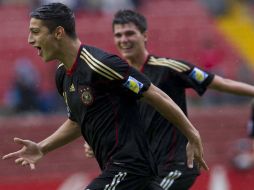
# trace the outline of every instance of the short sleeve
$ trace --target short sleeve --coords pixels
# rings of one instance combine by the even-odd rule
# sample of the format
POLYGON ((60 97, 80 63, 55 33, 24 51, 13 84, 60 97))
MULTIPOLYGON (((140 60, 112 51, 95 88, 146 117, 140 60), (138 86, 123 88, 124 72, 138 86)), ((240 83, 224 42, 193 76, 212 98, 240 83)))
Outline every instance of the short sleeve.
POLYGON ((182 79, 186 85, 186 87, 194 89, 200 96, 203 95, 214 78, 214 74, 208 72, 192 64, 188 63, 184 61, 181 61, 181 63, 187 65, 190 69, 180 74, 182 79))
POLYGON ((103 60, 103 62, 113 70, 120 76, 122 76, 118 78, 121 80, 121 84, 123 88, 124 88, 133 94, 139 97, 141 97, 144 92, 148 89, 151 84, 150 80, 143 74, 134 68, 128 65, 129 64, 119 57, 114 55, 112 55, 103 60))

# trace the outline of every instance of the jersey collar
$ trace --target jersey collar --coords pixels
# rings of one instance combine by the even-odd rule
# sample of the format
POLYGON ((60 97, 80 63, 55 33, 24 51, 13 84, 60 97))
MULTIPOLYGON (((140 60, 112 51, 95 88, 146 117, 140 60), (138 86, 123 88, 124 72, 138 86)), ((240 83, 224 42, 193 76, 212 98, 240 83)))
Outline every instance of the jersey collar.
POLYGON ((67 70, 66 69, 66 73, 69 77, 70 76, 74 73, 75 69, 76 71, 79 56, 83 45, 81 44, 79 48, 78 53, 76 57, 75 62, 73 63, 71 68, 67 70))
POLYGON ((144 63, 143 63, 141 68, 140 69, 140 70, 143 74, 144 71, 144 67, 146 63, 147 64, 151 56, 149 53, 148 56, 146 58, 144 63))

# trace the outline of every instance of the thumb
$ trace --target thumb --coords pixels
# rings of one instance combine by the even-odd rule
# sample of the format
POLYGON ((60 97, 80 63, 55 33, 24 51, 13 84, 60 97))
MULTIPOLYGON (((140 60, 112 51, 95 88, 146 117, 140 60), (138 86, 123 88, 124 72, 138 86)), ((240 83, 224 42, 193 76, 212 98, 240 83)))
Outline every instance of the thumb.
POLYGON ((193 156, 190 156, 187 158, 187 162, 188 168, 193 168, 194 157, 193 156))
POLYGON ((194 156, 194 151, 190 148, 192 147, 188 146, 187 151, 187 164, 188 168, 193 168, 194 156))
POLYGON ((29 145, 29 141, 27 140, 25 140, 15 137, 14 140, 15 143, 22 145, 28 146, 29 145))

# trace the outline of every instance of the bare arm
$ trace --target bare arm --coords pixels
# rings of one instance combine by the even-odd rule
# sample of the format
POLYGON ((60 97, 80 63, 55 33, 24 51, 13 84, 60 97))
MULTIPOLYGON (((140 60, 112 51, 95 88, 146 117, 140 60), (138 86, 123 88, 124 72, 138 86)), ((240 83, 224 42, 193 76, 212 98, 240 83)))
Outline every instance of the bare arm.
POLYGON ((23 146, 21 149, 15 152, 10 153, 4 156, 3 155, 3 159, 13 158, 14 157, 18 157, 15 161, 16 164, 25 165, 29 165, 31 169, 35 169, 35 165, 45 154, 66 144, 74 140, 80 136, 81 136, 80 128, 79 127, 77 123, 72 121, 68 119, 51 135, 47 138, 39 143, 35 143, 35 142, 29 140, 25 140, 18 138, 14 138, 14 142, 23 146))
POLYGON ((151 85, 148 90, 144 93, 144 98, 142 99, 152 106, 162 115, 169 121, 179 128, 180 131, 185 135, 189 142, 187 146, 187 150, 188 164, 189 167, 193 167, 193 163, 194 157, 196 160, 201 166, 202 167, 207 170, 208 168, 203 158, 203 149, 201 139, 199 133, 191 123, 182 111, 173 101, 170 97, 154 85, 151 85))
POLYGON ((213 80, 209 86, 208 88, 216 90, 223 92, 229 93, 237 95, 248 96, 254 96, 254 86, 250 85, 246 83, 236 81, 229 79, 224 78, 217 75, 216 74, 213 80))
POLYGON ((44 155, 45 154, 64 145, 69 143, 82 135, 81 134, 80 128, 77 123, 68 119, 51 135, 47 138, 40 142, 38 144, 42 151, 44 155))

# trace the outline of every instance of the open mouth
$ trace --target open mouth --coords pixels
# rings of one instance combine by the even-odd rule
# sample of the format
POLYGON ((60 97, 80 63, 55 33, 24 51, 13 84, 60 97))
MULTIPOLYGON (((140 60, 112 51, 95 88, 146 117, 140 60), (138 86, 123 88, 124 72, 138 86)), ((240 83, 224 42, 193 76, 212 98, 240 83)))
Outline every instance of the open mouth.
POLYGON ((36 47, 36 48, 38 51, 38 55, 41 56, 42 55, 42 51, 41 47, 36 47))

